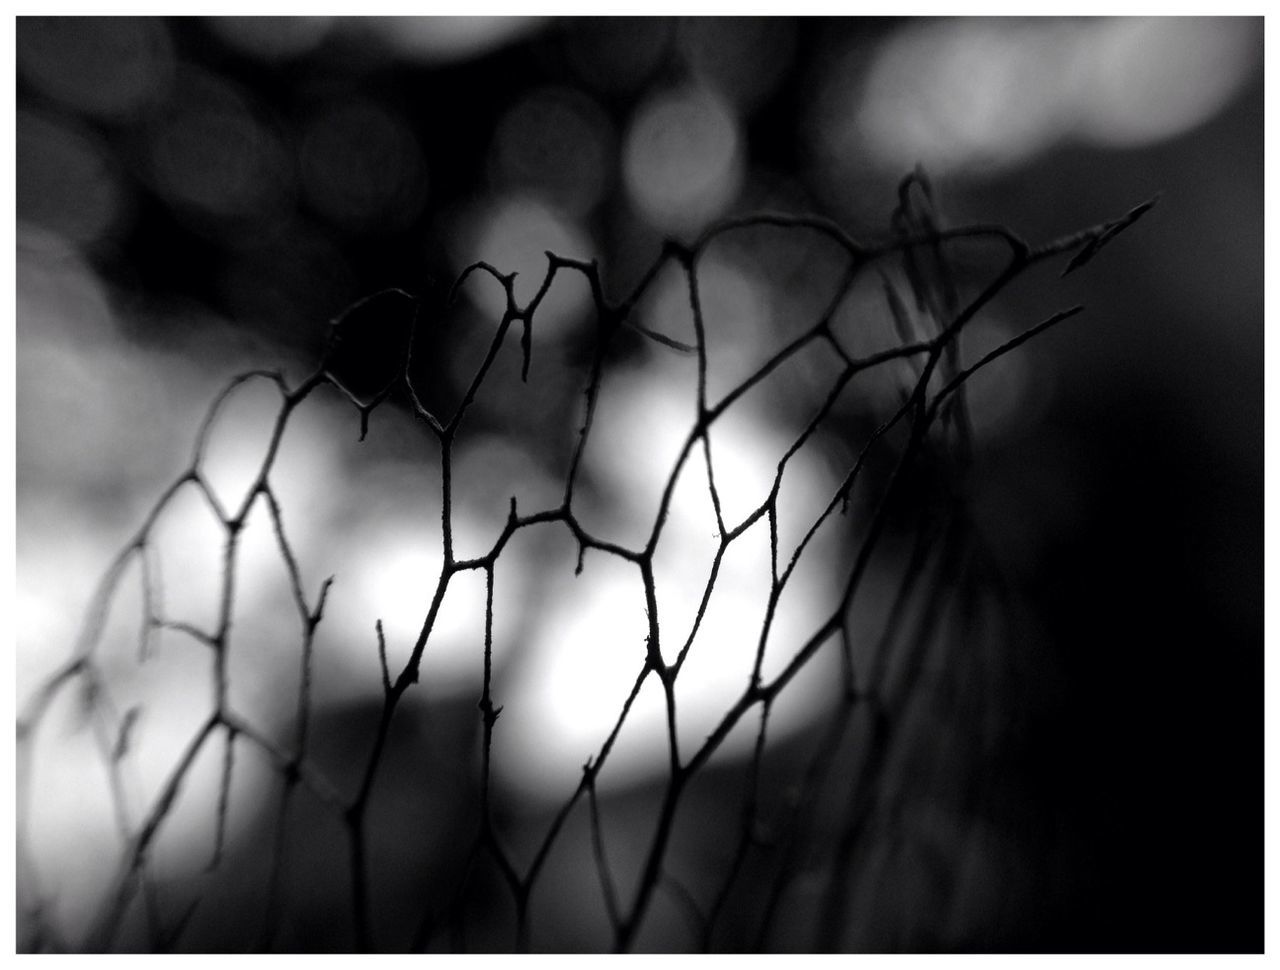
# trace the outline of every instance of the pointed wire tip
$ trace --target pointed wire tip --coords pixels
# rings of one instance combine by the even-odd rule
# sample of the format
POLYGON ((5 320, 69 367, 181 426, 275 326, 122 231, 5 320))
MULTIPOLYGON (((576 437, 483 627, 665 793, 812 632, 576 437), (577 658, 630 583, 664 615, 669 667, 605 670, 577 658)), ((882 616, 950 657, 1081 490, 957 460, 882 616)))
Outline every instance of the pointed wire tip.
POLYGON ((1060 279, 1084 266, 1094 258, 1101 249, 1123 231, 1132 225, 1155 205, 1160 200, 1162 193, 1158 194, 1134 207, 1122 216, 1103 225, 1090 235, 1084 244, 1071 259, 1060 275, 1060 279))

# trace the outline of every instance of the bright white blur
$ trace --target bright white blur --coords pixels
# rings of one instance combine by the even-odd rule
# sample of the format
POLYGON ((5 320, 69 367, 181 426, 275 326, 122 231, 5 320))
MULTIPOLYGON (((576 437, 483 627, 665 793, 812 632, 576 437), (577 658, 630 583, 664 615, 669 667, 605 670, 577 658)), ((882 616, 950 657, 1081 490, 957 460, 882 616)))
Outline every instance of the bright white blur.
POLYGON ((921 22, 902 27, 872 52, 869 67, 863 50, 853 48, 831 60, 810 120, 810 137, 825 177, 836 181, 865 163, 896 173, 920 162, 933 174, 998 172, 1019 165, 1066 140, 1131 148, 1175 137, 1210 119, 1258 69, 1261 51, 1254 26, 1244 18, 1159 18, 1011 19, 969 19, 921 22))
MULTIPOLYGON (((111 302, 86 266, 72 255, 36 250, 20 257, 22 514, 18 547, 18 694, 21 699, 70 652, 95 583, 164 485, 187 463, 203 412, 226 377, 256 362, 232 342, 197 362, 125 346, 111 302)), ((409 417, 384 409, 373 416, 370 445, 358 445, 355 413, 322 393, 294 413, 272 475, 305 594, 312 603, 325 577, 335 577, 316 645, 316 704, 376 697, 379 687, 375 621, 382 620, 392 672, 404 664, 421 627, 441 562, 439 468, 434 446, 409 417)), ((494 625, 495 697, 504 709, 494 743, 495 775, 535 799, 562 799, 611 729, 645 656, 646 615, 637 568, 600 552, 588 554, 583 575, 574 576, 577 548, 562 526, 520 532, 498 562, 494 625)), ((583 472, 597 485, 581 489, 576 507, 594 533, 638 548, 651 529, 659 494, 694 417, 691 360, 663 349, 641 367, 609 374, 583 472)), ((180 631, 158 631, 140 664, 141 572, 135 563, 120 585, 99 648, 118 713, 140 708, 128 762, 131 813, 148 806, 213 700, 208 649, 180 631)), ((104 769, 71 693, 43 729, 35 755, 33 848, 63 920, 83 919, 119 852, 109 800, 85 791, 104 769), (96 877, 84 878, 86 860, 97 860, 96 877)), ((296 692, 301 628, 267 511, 259 504, 247 521, 238 556, 230 686, 233 708, 284 742, 296 692)), ((768 594, 768 530, 763 520, 731 546, 677 689, 680 744, 690 755, 747 683, 768 594)), ((190 487, 179 493, 156 524, 153 565, 163 615, 211 632, 216 626, 224 533, 202 498, 190 487)), ((664 654, 672 660, 688 635, 718 541, 701 451, 684 466, 655 562, 664 654)), ((507 494, 517 494, 524 512, 556 504, 559 486, 518 445, 479 434, 457 447, 458 480, 472 483, 454 503, 454 541, 460 557, 486 553, 504 525, 507 494)), ((238 508, 261 463, 281 396, 269 381, 252 379, 226 399, 208 437, 202 468, 224 510, 238 508)), ((746 400, 711 434, 718 489, 730 528, 767 496, 775 463, 789 442, 746 400)), ((422 677, 433 695, 479 693, 485 592, 482 573, 470 571, 453 580, 425 654, 422 677)), ((157 851, 161 872, 201 866, 210 851, 221 744, 200 758, 157 851)), ((665 704, 655 682, 640 696, 602 783, 631 785, 666 768, 665 704)), ((799 573, 773 627, 764 673, 775 673, 831 603, 830 543, 813 549, 818 569, 799 573)), ((732 264, 708 261, 705 305, 709 327, 737 316, 737 339, 724 345, 712 365, 741 371, 768 332, 767 296, 756 306, 725 298, 737 278, 732 264)), ((833 472, 802 451, 784 481, 784 557, 800 535, 790 509, 819 509, 834 488, 833 472)), ((802 727, 817 709, 830 671, 818 662, 789 689, 773 715, 777 735, 802 727)), ((261 797, 272 777, 262 758, 243 757, 236 799, 261 797)), ((749 718, 724 749, 739 755, 755 734, 749 718)), ((659 312, 677 312, 679 292, 655 299, 659 312)))
MULTIPOLYGON (((648 622, 639 568, 604 553, 588 552, 582 576, 573 576, 574 545, 568 540, 554 544, 555 556, 547 564, 545 608, 518 671, 495 743, 496 765, 532 797, 563 797, 615 724, 645 659, 648 622)), ((582 518, 595 534, 639 548, 651 530, 664 484, 695 417, 691 382, 681 391, 674 368, 652 360, 653 366, 614 375, 606 386, 586 469, 608 487, 609 507, 584 503, 582 518)), ((676 687, 677 730, 683 758, 692 755, 749 683, 770 588, 768 524, 764 517, 730 546, 716 579, 709 605, 676 687)), ((687 460, 673 495, 654 565, 662 655, 673 662, 689 635, 708 580, 719 538, 701 449, 687 460)), ((732 528, 769 496, 775 464, 790 443, 756 413, 712 431, 716 483, 727 527, 732 528)), ((823 530, 783 597, 769 638, 764 675, 775 675, 834 606, 838 571, 832 559, 831 530, 823 530)), ((666 702, 656 677, 651 677, 636 701, 600 781, 608 787, 630 785, 665 769, 668 755, 666 702)), ((784 692, 771 717, 771 737, 782 737, 806 725, 824 705, 836 654, 829 650, 784 692)), ((833 471, 802 450, 787 471, 782 517, 789 523, 815 518, 835 489, 833 471)), ((740 757, 754 742, 757 720, 749 716, 729 738, 722 753, 740 757)), ((791 528, 779 550, 785 565, 801 533, 791 528)))

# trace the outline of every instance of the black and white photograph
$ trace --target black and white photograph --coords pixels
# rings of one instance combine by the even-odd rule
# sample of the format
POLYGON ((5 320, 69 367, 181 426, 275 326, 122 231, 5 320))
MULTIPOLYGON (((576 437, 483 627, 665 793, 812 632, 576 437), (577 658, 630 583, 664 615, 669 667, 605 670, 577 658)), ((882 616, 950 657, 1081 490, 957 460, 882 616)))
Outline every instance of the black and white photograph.
POLYGON ((18 954, 1259 954, 1265 952, 1264 381, 1264 17, 1236 15, 842 16, 835 11, 470 14, 22 15, 14 17, 14 543, 14 943, 18 954))

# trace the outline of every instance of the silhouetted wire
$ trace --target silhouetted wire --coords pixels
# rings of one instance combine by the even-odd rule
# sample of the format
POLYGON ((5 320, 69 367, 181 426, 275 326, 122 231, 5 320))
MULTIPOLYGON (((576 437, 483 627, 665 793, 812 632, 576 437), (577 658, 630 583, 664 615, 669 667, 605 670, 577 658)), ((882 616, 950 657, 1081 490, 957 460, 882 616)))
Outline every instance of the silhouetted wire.
POLYGON ((452 287, 450 299, 478 273, 502 287, 506 304, 491 341, 452 415, 445 420, 428 410, 409 376, 418 299, 406 294, 416 313, 394 377, 368 400, 359 399, 332 373, 339 317, 319 369, 292 388, 277 372, 254 371, 237 376, 215 397, 196 435, 191 462, 160 496, 106 572, 91 601, 73 655, 35 690, 17 719, 17 862, 26 949, 110 950, 133 898, 141 893, 148 943, 156 951, 176 948, 199 903, 199 896, 167 922, 149 866, 149 851, 204 747, 222 738, 210 868, 222 868, 238 742, 264 754, 281 778, 257 948, 272 948, 287 902, 282 895, 290 821, 300 787, 345 825, 349 860, 350 922, 358 949, 379 950, 371 908, 366 815, 400 700, 418 681, 422 658, 451 580, 462 572, 481 569, 486 580, 478 822, 453 901, 443 912, 426 905, 411 938, 412 949, 426 949, 446 916, 455 946, 465 945, 464 894, 482 855, 492 860, 514 902, 516 948, 533 948, 530 897, 571 813, 586 796, 593 858, 614 950, 632 949, 659 887, 677 901, 704 949, 710 949, 723 912, 752 852, 772 853, 776 864, 753 943, 765 949, 788 886, 814 859, 804 836, 858 711, 867 710, 871 730, 858 737, 860 764, 844 790, 844 822, 825 849, 827 873, 814 947, 833 950, 842 946, 860 852, 880 793, 896 726, 941 624, 964 543, 944 541, 929 568, 935 528, 920 529, 863 683, 855 680, 851 609, 907 472, 924 452, 954 434, 964 457, 970 432, 961 391, 972 376, 1018 346, 1078 312, 1078 307, 1054 314, 962 368, 958 340, 962 331, 1009 283, 1036 264, 1073 252, 1064 274, 1076 270, 1149 209, 1155 199, 1114 220, 1034 248, 1005 226, 942 227, 927 177, 919 170, 903 180, 887 239, 859 241, 826 217, 763 213, 720 222, 688 246, 670 240, 630 294, 614 304, 604 294, 596 264, 547 254, 548 268, 532 300, 520 306, 513 277, 482 261, 465 268, 452 287), (271 477, 288 419, 315 391, 335 387, 357 410, 363 440, 371 413, 400 388, 440 446, 442 560, 425 617, 403 668, 390 669, 381 618, 374 623, 382 698, 376 731, 354 795, 344 796, 309 759, 314 642, 333 577, 308 596, 271 477), (588 550, 614 556, 640 570, 648 619, 645 656, 617 719, 555 815, 522 874, 501 842, 492 812, 491 747, 502 709, 492 684, 495 565, 508 542, 523 528, 561 523, 578 543, 578 573, 588 550), (558 507, 521 514, 513 496, 505 525, 487 553, 465 561, 454 556, 452 449, 513 324, 520 324, 521 379, 529 380, 535 315, 559 273, 584 276, 594 304, 597 337, 584 390, 583 414, 558 507), (621 326, 637 331, 671 352, 697 355, 696 413, 665 484, 645 545, 636 550, 592 535, 573 512, 575 488, 606 374, 607 350, 621 326), (36 733, 57 695, 77 683, 108 776, 113 810, 125 851, 92 926, 76 941, 52 923, 30 841, 32 752, 36 733), (699 258, 717 238, 743 229, 815 233, 841 250, 844 266, 817 321, 774 353, 716 403, 708 402, 707 321, 698 276, 699 258), (212 653, 213 709, 192 734, 149 806, 131 812, 122 775, 139 709, 118 710, 98 650, 108 609, 135 559, 143 590, 138 662, 151 658, 157 628, 185 635, 212 653), (261 503, 266 509, 300 624, 299 679, 290 745, 282 747, 230 706, 228 665, 241 538, 248 514, 261 503), (726 551, 763 518, 769 530, 770 586, 749 680, 696 749, 681 752, 676 727, 675 684, 698 635, 726 551), (823 345, 842 365, 825 396, 777 465, 769 495, 736 525, 726 521, 713 463, 712 431, 718 420, 774 371, 810 345, 823 345), (778 497, 790 461, 830 417, 858 375, 893 361, 915 362, 914 381, 895 410, 868 435, 838 487, 789 554, 778 546, 778 497), (631 893, 619 886, 609 863, 596 782, 643 686, 656 677, 665 700, 668 765, 655 826, 631 893), (759 724, 747 771, 736 844, 714 891, 703 899, 665 868, 669 844, 686 788, 741 720, 759 706, 759 724), (845 514, 871 454, 883 445, 893 458, 886 483, 867 499, 871 511, 838 600, 772 680, 763 676, 765 648, 780 599, 812 539, 833 513, 845 514), (688 636, 665 645, 654 580, 654 553, 667 522, 677 478, 696 448, 704 467, 720 540, 688 636), (769 746, 769 715, 776 698, 828 643, 837 643, 845 670, 843 689, 800 779, 796 801, 776 814, 762 839, 761 777, 769 746), (217 618, 212 632, 167 614, 153 532, 162 512, 187 490, 195 490, 223 531, 217 618), (249 381, 267 381, 281 396, 264 459, 237 507, 224 509, 202 472, 210 434, 229 396, 249 381), (917 334, 902 296, 882 272, 885 306, 900 341, 897 347, 857 359, 840 344, 831 322, 868 266, 899 257, 920 313, 933 323, 930 333, 917 334), (629 319, 664 267, 673 263, 684 273, 696 340, 692 347, 629 319), (951 243, 994 238, 1010 251, 1005 265, 966 302, 945 248, 951 243), (899 424, 907 429, 895 452, 889 446, 899 424))

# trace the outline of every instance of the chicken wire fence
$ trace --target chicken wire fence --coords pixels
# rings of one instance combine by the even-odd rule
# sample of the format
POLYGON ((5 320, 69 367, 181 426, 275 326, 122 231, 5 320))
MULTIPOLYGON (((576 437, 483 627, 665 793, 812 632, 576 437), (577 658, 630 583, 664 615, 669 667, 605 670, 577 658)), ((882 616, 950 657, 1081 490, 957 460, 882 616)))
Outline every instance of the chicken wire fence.
MULTIPOLYGON (((17 836, 19 947, 32 950, 838 949, 966 939, 962 833, 929 890, 895 877, 895 858, 912 849, 902 814, 906 792, 965 762, 956 750, 995 744, 1011 668, 996 627, 1013 622, 996 573, 976 548, 957 480, 974 455, 966 386, 974 374, 1082 309, 1060 310, 966 362, 960 337, 1018 277, 1049 260, 1075 271, 1152 205, 1038 246, 1000 225, 942 226, 923 172, 904 179, 886 236, 860 240, 825 218, 764 213, 715 224, 689 245, 668 241, 625 299, 609 299, 596 264, 549 253, 545 278, 522 306, 513 275, 481 261, 464 270, 442 304, 477 286, 495 287, 506 307, 474 370, 448 411, 419 385, 423 321, 444 308, 395 289, 369 297, 336 320, 320 367, 294 385, 279 371, 236 376, 207 409, 189 464, 163 491, 96 588, 72 655, 19 706, 17 836), (439 569, 421 582, 418 635, 398 645, 371 614, 362 651, 378 696, 339 726, 341 758, 317 756, 322 709, 312 691, 327 606, 342 576, 316 579, 291 537, 291 512, 276 486, 287 429, 317 396, 335 395, 357 411, 362 441, 378 408, 404 407, 438 447, 438 525, 439 569), (604 634, 597 645, 629 665, 629 690, 555 802, 535 812, 506 784, 495 744, 512 715, 495 656, 513 632, 501 623, 504 552, 529 531, 571 539, 576 576, 611 566, 630 572, 639 637, 604 634), (569 276, 587 284, 595 336, 577 371, 581 396, 569 446, 542 459, 564 471, 557 503, 529 509, 514 494, 484 552, 459 553, 454 453, 503 358, 534 384, 539 310, 569 276), (584 509, 602 502, 582 472, 626 340, 659 358, 688 362, 691 394, 675 396, 685 424, 636 543, 613 538, 584 509), (823 250, 830 279, 805 285, 817 308, 717 395, 715 349, 732 346, 734 323, 706 313, 700 272, 710 250, 747 234, 766 240, 800 235, 823 250), (238 580, 249 525, 268 533, 289 593, 274 608, 293 617, 292 633, 268 644, 294 671, 266 717, 237 708, 238 580), (33 833, 49 806, 40 778, 60 769, 54 738, 85 737, 98 769, 72 786, 106 791, 114 830, 110 872, 51 874, 33 833), (157 533, 170 508, 194 495, 221 536, 211 625, 168 610, 157 533), (776 384, 797 418, 767 473, 767 493, 744 512, 729 508, 716 434, 764 388, 776 384), (700 655, 717 649, 706 630, 727 558, 751 541, 760 599, 728 608, 760 617, 751 637, 730 645, 738 660, 710 672, 727 701, 689 722, 681 691, 700 655), (468 714, 433 721, 424 675, 449 589, 469 575, 483 583, 468 714), (170 745, 168 760, 150 785, 139 781, 137 738, 153 702, 135 684, 164 653, 177 653, 204 685, 204 705, 170 745), (248 485, 229 499, 209 483, 206 453, 229 401, 254 384, 276 393, 269 433, 248 485), (698 489, 712 541, 684 615, 674 616, 657 573, 673 531, 695 527, 670 512, 680 490, 698 489), (613 785, 610 772, 644 696, 658 713, 656 782, 613 785), (662 275, 677 273, 691 333, 677 336, 637 312, 662 275), (845 458, 827 494, 785 501, 797 464, 815 449, 845 458), (257 837, 237 836, 238 778, 250 768, 272 781, 256 808, 257 837), (129 584, 141 609, 132 646, 103 631, 129 584), (176 868, 159 864, 156 849, 181 815, 184 846, 205 859, 176 868), (859 934, 859 922, 887 907, 919 913, 892 937, 859 934), (774 730, 806 675, 822 689, 807 695, 804 730, 774 730), (776 622, 791 590, 816 582, 827 594, 803 599, 799 625, 776 622), (94 885, 78 910, 58 906, 67 879, 94 885), (399 338, 367 344, 370 322, 399 338), (50 727, 60 704, 71 726, 50 727)), ((969 777, 954 787, 981 801, 983 786, 969 777)))

